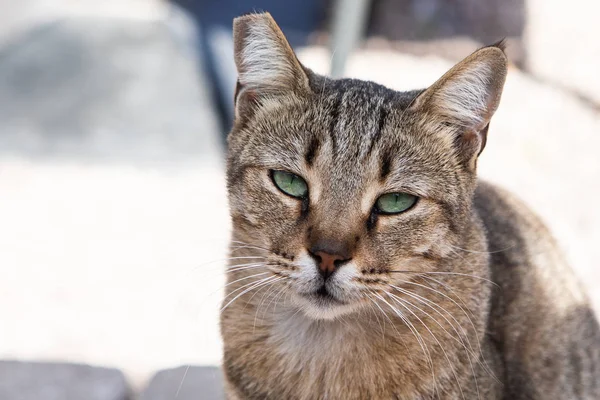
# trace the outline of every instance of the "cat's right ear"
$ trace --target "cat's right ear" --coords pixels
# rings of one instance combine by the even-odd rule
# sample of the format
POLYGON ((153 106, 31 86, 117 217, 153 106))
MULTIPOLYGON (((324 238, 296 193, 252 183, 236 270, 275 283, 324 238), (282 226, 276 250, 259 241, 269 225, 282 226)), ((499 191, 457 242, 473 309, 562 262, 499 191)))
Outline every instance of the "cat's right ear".
POLYGON ((257 108, 266 101, 282 96, 305 93, 309 91, 308 77, 284 35, 269 13, 250 14, 235 18, 233 24, 234 56, 238 74, 238 79, 235 97, 235 119, 240 120, 250 118, 257 108))
POLYGON ((499 104, 507 73, 508 61, 504 52, 504 45, 502 41, 497 44, 479 49, 452 68, 436 82, 417 97, 410 108, 426 113, 428 120, 437 125, 444 134, 452 135, 453 142, 459 148, 459 152, 470 166, 474 168, 476 163, 476 159, 483 149, 486 142, 489 123, 499 104))

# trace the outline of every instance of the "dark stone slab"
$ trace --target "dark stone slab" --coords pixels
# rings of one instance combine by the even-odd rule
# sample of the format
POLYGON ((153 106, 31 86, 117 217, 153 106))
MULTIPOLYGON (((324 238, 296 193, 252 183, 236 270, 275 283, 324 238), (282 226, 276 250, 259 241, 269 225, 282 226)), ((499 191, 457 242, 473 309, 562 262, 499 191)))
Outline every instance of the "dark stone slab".
POLYGON ((142 394, 140 400, 224 400, 223 381, 222 374, 219 368, 213 367, 183 366, 173 369, 160 371, 153 377, 148 386, 142 394))
POLYGON ((95 367, 84 365, 60 363, 7 361, 0 361, 0 399, 5 400, 127 400, 131 398, 128 386, 123 373, 115 369, 95 367))

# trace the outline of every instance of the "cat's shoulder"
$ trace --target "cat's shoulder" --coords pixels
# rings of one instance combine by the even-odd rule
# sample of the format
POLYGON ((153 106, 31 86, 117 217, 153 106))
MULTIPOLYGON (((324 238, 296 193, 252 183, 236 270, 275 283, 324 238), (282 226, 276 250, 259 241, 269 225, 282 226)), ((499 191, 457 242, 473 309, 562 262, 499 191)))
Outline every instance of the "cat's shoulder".
POLYGON ((493 341, 501 346, 507 373, 505 379, 505 398, 518 399, 549 398, 599 398, 600 330, 595 314, 576 275, 565 260, 559 246, 540 218, 513 193, 485 182, 480 182, 474 196, 474 207, 484 226, 489 254, 491 278, 495 285, 492 294, 488 330, 493 341), (550 369, 559 379, 549 378, 547 373, 550 369))
POLYGON ((528 239, 526 236, 534 236, 538 239, 545 238, 552 241, 551 234, 539 216, 515 194, 503 188, 485 181, 479 180, 475 191, 474 202, 474 206, 477 213, 484 223, 489 238, 494 239, 500 239, 500 236, 511 236, 513 239, 520 236, 525 236, 520 239, 524 240, 528 239))
POLYGON ((513 266, 519 271, 524 272, 541 267, 540 262, 553 265, 552 270, 570 275, 571 271, 560 271, 567 269, 558 244, 540 217, 515 194, 496 185, 480 180, 476 189, 474 199, 474 207, 476 213, 483 223, 492 268, 502 265, 506 267, 513 266), (538 257, 534 257, 537 253, 538 257))
POLYGON ((526 308, 532 313, 539 313, 540 307, 551 308, 555 305, 563 308, 573 305, 587 304, 587 299, 574 271, 567 263, 560 246, 542 220, 522 201, 513 193, 488 183, 480 182, 476 191, 474 202, 475 208, 483 223, 487 240, 492 278, 502 288, 501 293, 505 301, 524 303, 519 312, 526 313, 526 308))

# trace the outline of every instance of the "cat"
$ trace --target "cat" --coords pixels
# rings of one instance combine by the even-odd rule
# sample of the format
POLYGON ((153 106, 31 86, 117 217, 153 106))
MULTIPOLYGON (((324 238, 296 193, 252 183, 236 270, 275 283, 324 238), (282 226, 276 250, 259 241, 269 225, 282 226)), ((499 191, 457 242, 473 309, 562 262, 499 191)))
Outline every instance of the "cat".
POLYGON ((301 64, 269 13, 243 15, 234 20, 234 56, 238 71, 234 126, 228 137, 227 184, 233 230, 221 318, 227 399, 240 399, 600 399, 600 329, 586 297, 547 229, 531 211, 510 193, 476 178, 477 160, 485 146, 490 121, 499 104, 508 66, 502 42, 475 51, 426 89, 400 93, 371 82, 349 79, 334 80, 315 74, 301 64))

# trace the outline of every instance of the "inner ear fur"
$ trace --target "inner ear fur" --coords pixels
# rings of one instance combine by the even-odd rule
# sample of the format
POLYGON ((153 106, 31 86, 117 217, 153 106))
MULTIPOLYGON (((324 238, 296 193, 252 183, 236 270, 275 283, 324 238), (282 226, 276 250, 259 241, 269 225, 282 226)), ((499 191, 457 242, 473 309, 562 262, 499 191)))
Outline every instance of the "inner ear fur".
POLYGON ((494 45, 480 49, 457 64, 432 85, 417 97, 410 109, 423 113, 439 123, 440 127, 449 128, 443 130, 451 132, 455 144, 466 160, 471 161, 481 153, 486 142, 490 121, 499 105, 507 73, 508 61, 504 52, 504 44, 501 42, 494 45))
POLYGON ((234 57, 238 73, 238 79, 235 96, 236 120, 250 117, 252 113, 262 102, 282 96, 304 93, 310 91, 308 77, 306 73, 281 30, 269 13, 249 14, 233 19, 234 57))

